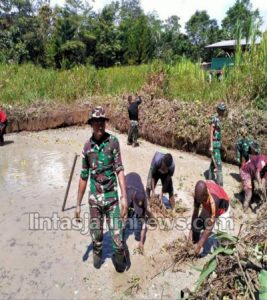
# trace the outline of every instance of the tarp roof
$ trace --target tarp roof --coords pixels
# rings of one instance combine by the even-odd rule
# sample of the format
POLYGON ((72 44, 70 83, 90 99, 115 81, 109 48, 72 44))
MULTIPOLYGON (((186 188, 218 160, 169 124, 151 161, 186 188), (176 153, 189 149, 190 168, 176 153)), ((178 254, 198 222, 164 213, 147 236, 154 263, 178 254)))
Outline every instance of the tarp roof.
MULTIPOLYGON (((209 45, 205 46, 205 48, 232 48, 232 49, 236 47, 237 41, 235 40, 225 40, 209 45)), ((251 41, 246 42, 248 41, 245 39, 241 39, 240 42, 241 46, 244 46, 248 44, 251 44, 251 41)), ((261 40, 261 38, 259 37, 255 39, 255 44, 260 44, 261 40)))

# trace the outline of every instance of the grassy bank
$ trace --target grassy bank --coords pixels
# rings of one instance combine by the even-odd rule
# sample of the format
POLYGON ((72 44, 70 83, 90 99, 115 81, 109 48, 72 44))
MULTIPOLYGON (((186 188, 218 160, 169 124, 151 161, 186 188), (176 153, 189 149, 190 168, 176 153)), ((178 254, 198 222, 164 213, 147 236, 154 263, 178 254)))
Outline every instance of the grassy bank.
POLYGON ((27 105, 37 100, 64 102, 68 102, 84 97, 95 95, 119 95, 128 92, 135 92, 141 89, 145 82, 150 71, 151 67, 145 65, 137 67, 118 67, 114 68, 97 70, 93 67, 89 66, 85 67, 77 67, 70 70, 59 71, 51 69, 45 69, 29 64, 23 65, 0 65, 0 101, 9 104, 18 104, 27 105))
POLYGON ((267 95, 267 37, 266 34, 260 46, 252 46, 249 52, 237 51, 235 66, 229 70, 225 70, 226 75, 222 81, 214 79, 210 84, 207 79, 207 73, 201 69, 199 64, 192 63, 185 58, 173 65, 167 65, 160 62, 155 62, 149 65, 116 67, 98 70, 90 66, 76 67, 70 70, 62 70, 44 69, 30 64, 22 65, 0 65, 0 102, 8 104, 28 105, 37 100, 63 102, 70 103, 77 99, 95 95, 106 96, 119 96, 123 94, 139 92, 149 85, 156 92, 156 96, 163 97, 170 100, 177 99, 188 101, 203 101, 212 102, 222 98, 228 102, 245 102, 262 109, 266 109, 267 95), (160 83, 152 80, 158 74, 164 74, 160 83))

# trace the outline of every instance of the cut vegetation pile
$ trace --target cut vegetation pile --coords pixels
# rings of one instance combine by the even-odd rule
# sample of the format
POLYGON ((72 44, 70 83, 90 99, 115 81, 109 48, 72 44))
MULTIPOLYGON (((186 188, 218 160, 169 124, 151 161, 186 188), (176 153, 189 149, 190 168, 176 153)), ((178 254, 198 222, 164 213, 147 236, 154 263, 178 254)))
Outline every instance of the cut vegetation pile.
MULTIPOLYGON (((238 237, 232 236, 228 234, 220 232, 217 236, 220 246, 212 253, 202 270, 196 285, 195 292, 189 292, 188 299, 208 299, 212 300, 217 299, 257 299, 259 293, 264 300, 263 295, 267 296, 267 278, 266 274, 267 260, 267 220, 261 218, 261 220, 247 225, 245 229, 240 232, 238 237)), ((174 266, 185 262, 193 263, 194 259, 189 250, 192 248, 191 242, 184 239, 179 239, 164 248, 173 255, 174 266)))
POLYGON ((193 249, 193 245, 191 241, 191 240, 186 237, 182 238, 179 238, 170 244, 165 246, 164 247, 164 251, 165 250, 170 254, 173 256, 173 269, 172 269, 174 272, 177 271, 176 266, 178 267, 182 264, 187 262, 191 263, 196 259, 192 251, 193 249))
POLYGON ((174 212, 170 209, 166 209, 165 205, 163 204, 159 198, 159 196, 154 196, 156 197, 152 197, 149 199, 149 203, 151 211, 153 214, 155 218, 171 218, 171 219, 175 217, 175 212, 174 212))
MULTIPOLYGON (((163 146, 201 154, 205 155, 209 155, 209 121, 211 116, 215 110, 215 105, 197 103, 181 102, 176 100, 170 101, 163 99, 151 99, 151 95, 144 94, 143 102, 140 107, 140 113, 139 132, 140 136, 146 140, 163 146)), ((71 105, 54 105, 48 104, 44 105, 40 102, 34 104, 28 108, 6 108, 9 121, 8 132, 14 132, 24 130, 42 130, 50 128, 55 128, 63 126, 86 124, 88 118, 89 112, 94 105, 101 105, 106 108, 107 114, 110 118, 110 126, 126 134, 128 131, 129 123, 126 99, 110 97, 104 99, 101 97, 94 97, 87 101, 82 100, 71 105)), ((228 115, 223 121, 223 141, 222 152, 223 160, 232 163, 235 161, 235 142, 239 137, 238 130, 243 127, 247 129, 249 136, 255 139, 260 143, 263 153, 267 153, 267 114, 263 111, 251 109, 244 105, 236 106, 228 104, 228 115)))
POLYGON ((153 197, 150 197, 149 202, 150 208, 153 214, 156 218, 173 218, 177 217, 178 214, 182 214, 190 209, 188 209, 188 208, 183 205, 182 201, 178 201, 175 203, 175 207, 174 210, 168 209, 166 207, 160 200, 158 195, 157 195, 153 197))

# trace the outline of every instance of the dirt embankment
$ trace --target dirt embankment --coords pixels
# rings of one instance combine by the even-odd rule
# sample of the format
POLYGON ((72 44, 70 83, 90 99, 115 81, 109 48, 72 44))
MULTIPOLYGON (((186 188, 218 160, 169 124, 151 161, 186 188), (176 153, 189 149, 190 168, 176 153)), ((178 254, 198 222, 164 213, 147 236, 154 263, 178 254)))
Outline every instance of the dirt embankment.
MULTIPOLYGON (((190 103, 180 102, 176 100, 172 101, 161 99, 151 99, 150 95, 144 97, 142 105, 140 107, 140 136, 148 141, 164 146, 201 154, 208 155, 209 141, 209 121, 210 117, 215 111, 214 106, 210 105, 203 106, 203 103, 190 103)), ((107 114, 110 118, 110 125, 121 132, 126 134, 129 124, 127 110, 127 103, 126 99, 112 98, 107 99, 93 98, 88 101, 81 102, 70 105, 45 105, 38 103, 27 109, 17 108, 6 109, 9 121, 7 132, 16 132, 25 130, 30 131, 35 131, 68 126, 86 124, 90 110, 96 105, 102 105, 106 108, 107 114)), ((228 105, 228 114, 223 121, 224 126, 223 135, 223 159, 228 162, 234 162, 234 146, 235 142, 238 137, 238 130, 242 127, 246 127, 250 136, 257 140, 261 144, 262 152, 267 153, 267 113, 233 105, 228 105)))

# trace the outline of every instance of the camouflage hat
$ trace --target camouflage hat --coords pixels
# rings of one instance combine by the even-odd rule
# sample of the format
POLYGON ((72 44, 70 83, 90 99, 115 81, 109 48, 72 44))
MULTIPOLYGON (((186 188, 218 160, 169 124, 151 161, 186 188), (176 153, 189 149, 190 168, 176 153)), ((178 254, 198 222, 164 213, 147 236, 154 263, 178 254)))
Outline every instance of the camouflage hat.
POLYGON ((104 108, 100 106, 98 106, 94 108, 89 116, 88 123, 89 124, 91 124, 92 120, 95 119, 103 119, 107 121, 110 119, 106 117, 104 108))
POLYGON ((239 134, 244 137, 247 136, 248 133, 246 128, 242 127, 239 129, 239 134))
POLYGON ((222 110, 220 111, 225 111, 226 110, 226 106, 224 102, 220 102, 217 106, 217 109, 222 110))

